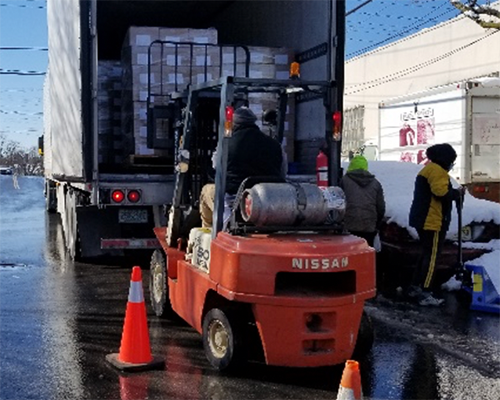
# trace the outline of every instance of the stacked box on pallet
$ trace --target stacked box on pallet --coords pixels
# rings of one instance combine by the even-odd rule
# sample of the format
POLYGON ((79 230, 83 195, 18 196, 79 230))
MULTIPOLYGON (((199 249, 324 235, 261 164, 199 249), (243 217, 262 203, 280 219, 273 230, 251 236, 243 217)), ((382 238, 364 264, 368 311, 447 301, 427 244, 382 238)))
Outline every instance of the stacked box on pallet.
MULTIPOLYGON (((289 65, 293 60, 293 55, 290 50, 285 48, 257 47, 249 46, 250 58, 249 78, 262 79, 285 80, 289 78, 289 65)), ((289 96, 284 125, 284 140, 283 145, 287 155, 288 162, 294 162, 294 156, 295 105, 293 97, 289 96)), ((261 122, 264 111, 271 109, 278 109, 279 105, 278 99, 276 95, 264 93, 249 95, 249 106, 257 116, 259 126, 263 127, 261 122)), ((238 56, 239 69, 243 68, 242 60, 238 56)), ((230 57, 228 54, 226 61, 230 61, 230 57)))
POLYGON ((146 142, 146 138, 142 138, 141 134, 147 127, 147 121, 144 114, 142 120, 140 110, 142 105, 146 108, 145 103, 146 99, 141 100, 140 91, 143 89, 137 84, 141 78, 141 72, 138 68, 143 68, 147 76, 148 54, 149 45, 154 41, 159 39, 159 27, 131 27, 127 33, 123 45, 121 59, 123 71, 122 76, 122 111, 121 115, 122 129, 122 133, 128 145, 125 150, 127 155, 132 155, 136 154, 145 155, 155 154, 153 150, 147 149, 146 142))
POLYGON ((122 70, 120 62, 116 61, 108 61, 100 60, 98 67, 98 122, 99 144, 99 164, 108 164, 121 163, 123 155, 123 145, 121 129, 121 88, 122 70))
MULTIPOLYGON (((195 84, 217 79, 223 76, 246 76, 246 52, 239 47, 225 46, 211 46, 217 44, 217 30, 211 29, 131 27, 126 37, 122 52, 124 97, 122 107, 122 121, 125 135, 134 138, 135 154, 146 155, 165 155, 164 151, 147 148, 147 133, 146 102, 148 97, 153 104, 166 104, 169 93, 182 91, 191 83, 195 84), (156 40, 178 44, 158 43, 148 46, 156 40), (150 75, 148 69, 149 49, 151 56, 150 75), (186 43, 199 43, 192 46, 186 43)), ((283 48, 249 47, 250 55, 249 78, 288 80, 288 70, 292 57, 290 50, 283 48)), ((262 128, 262 115, 265 110, 279 107, 276 96, 265 94, 249 95, 249 105, 258 116, 258 124, 262 128)), ((285 122, 285 141, 288 160, 293 162, 294 154, 293 138, 294 124, 294 107, 292 99, 290 99, 285 122)))
MULTIPOLYGON (((155 43, 151 46, 153 42, 158 40, 179 43, 185 43, 192 42, 204 44, 217 44, 217 33, 215 29, 168 28, 152 27, 130 27, 126 36, 122 50, 123 82, 122 129, 125 137, 131 138, 133 146, 129 149, 129 154, 141 155, 149 155, 169 157, 171 152, 166 150, 149 148, 147 134, 147 105, 148 95, 152 104, 166 104, 169 98, 165 95, 174 91, 183 91, 190 82, 198 83, 203 75, 207 80, 211 80, 211 71, 207 72, 202 63, 205 59, 205 46, 196 46, 191 52, 191 47, 187 45, 174 45, 155 43), (149 51, 151 55, 151 64, 148 72, 149 51), (193 62, 190 63, 191 54, 193 62)), ((210 48, 211 54, 215 51, 210 48)))

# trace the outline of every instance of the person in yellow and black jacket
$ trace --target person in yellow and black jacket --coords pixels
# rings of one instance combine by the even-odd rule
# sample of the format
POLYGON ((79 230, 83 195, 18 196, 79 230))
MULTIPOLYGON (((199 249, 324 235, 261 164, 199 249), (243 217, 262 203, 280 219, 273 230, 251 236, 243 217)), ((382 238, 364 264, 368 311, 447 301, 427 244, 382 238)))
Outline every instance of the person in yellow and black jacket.
POLYGON ((430 161, 419 173, 416 177, 412 204, 410 210, 409 222, 418 232, 421 249, 421 254, 412 278, 412 282, 408 292, 408 296, 417 300, 421 306, 440 306, 445 300, 436 298, 431 291, 435 270, 436 260, 441 251, 444 240, 450 224, 453 201, 460 200, 460 190, 452 188, 449 175, 457 156, 455 151, 451 145, 445 143, 431 146, 426 151, 427 157, 430 161))

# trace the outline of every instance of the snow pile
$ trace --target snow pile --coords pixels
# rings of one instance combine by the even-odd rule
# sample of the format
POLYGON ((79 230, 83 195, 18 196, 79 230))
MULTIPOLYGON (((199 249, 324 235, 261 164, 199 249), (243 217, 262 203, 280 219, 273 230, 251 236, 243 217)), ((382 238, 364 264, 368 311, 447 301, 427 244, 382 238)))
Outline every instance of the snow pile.
MULTIPOLYGON (((402 227, 407 229, 412 237, 417 238, 417 233, 415 229, 409 226, 409 212, 412 201, 415 179, 422 166, 417 164, 393 161, 369 161, 369 171, 374 174, 383 186, 386 203, 386 218, 389 223, 393 222, 402 227)), ((462 213, 462 223, 464 227, 472 222, 493 222, 500 225, 500 204, 489 201, 476 198, 466 192, 464 203, 464 207, 462 213)), ((458 229, 458 218, 454 208, 452 215, 452 219, 447 237, 450 239, 457 237, 458 229)), ((452 183, 454 187, 459 187, 458 183, 452 179, 452 183)), ((345 171, 348 165, 346 164, 343 166, 345 171)))
MULTIPOLYGON (((418 237, 416 230, 409 226, 409 212, 413 197, 415 179, 422 166, 417 164, 393 161, 369 161, 369 171, 374 174, 383 186, 386 204, 386 217, 388 221, 407 229, 413 239, 418 237)), ((472 222, 493 222, 500 225, 500 204, 493 202, 476 198, 466 192, 462 214, 462 225, 466 226, 472 222)), ((484 267, 491 279, 496 289, 500 292, 500 240, 492 240, 488 243, 476 243, 466 242, 461 245, 465 248, 481 248, 493 251, 467 263, 484 267)), ((450 227, 447 235, 447 239, 456 239, 458 232, 458 216, 454 207, 450 227)), ((444 285, 456 288, 456 283, 452 279, 444 285)), ((459 187, 458 183, 452 179, 453 187, 459 187)), ((344 163, 343 167, 346 172, 348 164, 344 163)))
POLYGON ((468 265, 483 266, 491 280, 494 286, 498 293, 500 293, 500 250, 496 250, 489 253, 484 254, 478 258, 465 263, 468 265))
POLYGON ((462 286, 462 282, 456 279, 454 275, 452 278, 451 278, 446 282, 441 285, 441 287, 443 290, 450 291, 456 291, 460 290, 462 286))
POLYGON ((471 82, 475 82, 481 84, 481 86, 486 87, 500 87, 500 78, 496 77, 482 77, 484 78, 479 78, 471 80, 471 82))

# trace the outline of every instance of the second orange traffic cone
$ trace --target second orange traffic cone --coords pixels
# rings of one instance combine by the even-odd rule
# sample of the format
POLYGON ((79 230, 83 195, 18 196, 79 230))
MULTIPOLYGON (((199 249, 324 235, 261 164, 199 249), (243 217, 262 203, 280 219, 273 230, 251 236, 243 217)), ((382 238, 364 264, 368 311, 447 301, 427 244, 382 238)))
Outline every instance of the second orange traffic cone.
POLYGON ((130 372, 142 370, 164 368, 164 360, 153 357, 151 353, 147 320, 142 283, 142 273, 140 267, 133 267, 128 300, 120 348, 120 352, 107 355, 105 359, 118 369, 130 372))
POLYGON ((359 363, 355 361, 351 360, 347 360, 342 376, 340 386, 338 391, 337 400, 361 400, 362 398, 361 380, 359 367, 359 363))

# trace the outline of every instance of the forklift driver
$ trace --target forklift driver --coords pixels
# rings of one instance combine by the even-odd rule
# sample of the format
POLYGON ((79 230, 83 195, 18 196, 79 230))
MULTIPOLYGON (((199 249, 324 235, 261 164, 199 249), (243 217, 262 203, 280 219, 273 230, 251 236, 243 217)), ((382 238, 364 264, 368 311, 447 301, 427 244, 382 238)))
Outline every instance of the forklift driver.
MULTIPOLYGON (((279 143, 261 131, 255 123, 258 117, 247 107, 241 107, 234 111, 233 124, 233 135, 228 144, 228 152, 226 186, 225 209, 230 209, 235 196, 241 183, 248 177, 268 176, 285 178, 286 172, 284 165, 283 151, 279 143)), ((207 184, 202 189, 200 197, 200 211, 203 227, 211 227, 214 207, 215 189, 215 184, 207 184)))

